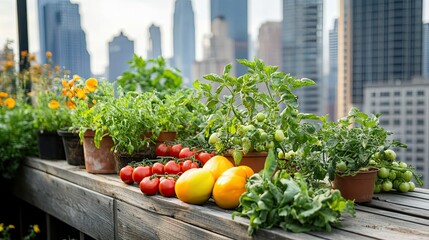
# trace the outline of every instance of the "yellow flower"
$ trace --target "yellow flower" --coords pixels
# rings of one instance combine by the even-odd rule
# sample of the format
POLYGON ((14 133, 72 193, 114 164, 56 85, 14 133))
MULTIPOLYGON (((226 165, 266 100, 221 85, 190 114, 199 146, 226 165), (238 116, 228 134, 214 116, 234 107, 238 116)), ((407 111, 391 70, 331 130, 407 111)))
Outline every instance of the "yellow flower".
POLYGON ((90 78, 86 80, 85 84, 87 88, 90 92, 94 92, 96 89, 98 85, 98 81, 94 78, 90 78))
POLYGON ((67 94, 67 89, 62 89, 62 95, 66 96, 67 94))
POLYGON ((34 226, 33 224, 33 229, 35 233, 40 233, 40 229, 38 225, 36 223, 34 226))
POLYGON ((80 78, 80 76, 76 74, 74 75, 73 76, 73 80, 79 80, 80 78))
POLYGON ((22 57, 26 57, 28 55, 28 51, 26 50, 22 51, 21 50, 21 55, 22 57))
POLYGON ((60 68, 57 64, 54 68, 57 73, 60 69, 60 68))
POLYGON ((0 92, 0 98, 4 98, 8 96, 8 93, 4 92, 0 92))
POLYGON ((30 54, 29 58, 32 62, 33 61, 36 59, 36 56, 33 54, 30 54))
POLYGON ((8 62, 7 60, 4 64, 4 67, 5 71, 6 71, 14 66, 14 62, 9 60, 8 62))
POLYGON ((67 107, 71 109, 75 109, 76 107, 75 103, 72 101, 70 99, 67 103, 67 107))
POLYGON ((10 229, 15 229, 15 226, 11 224, 7 227, 10 229))
POLYGON ((46 57, 50 58, 51 56, 52 58, 52 53, 49 51, 46 52, 46 57))
POLYGON ((86 97, 86 95, 83 89, 78 88, 77 91, 77 97, 81 99, 85 99, 86 97))
POLYGON ((4 105, 8 107, 10 109, 14 108, 16 104, 15 100, 12 98, 8 98, 4 101, 4 105))
POLYGON ((96 104, 97 100, 96 102, 96 99, 93 99, 92 102, 94 104, 96 104))
POLYGON ((0 223, 0 232, 3 232, 4 228, 3 223, 0 223))
POLYGON ((75 80, 73 79, 68 82, 69 86, 74 86, 75 80))
POLYGON ((51 100, 48 105, 48 107, 52 109, 56 109, 59 108, 60 105, 59 105, 58 101, 54 100, 51 100))
POLYGON ((70 87, 69 82, 68 84, 67 80, 63 79, 62 82, 62 86, 67 89, 71 88, 70 87))

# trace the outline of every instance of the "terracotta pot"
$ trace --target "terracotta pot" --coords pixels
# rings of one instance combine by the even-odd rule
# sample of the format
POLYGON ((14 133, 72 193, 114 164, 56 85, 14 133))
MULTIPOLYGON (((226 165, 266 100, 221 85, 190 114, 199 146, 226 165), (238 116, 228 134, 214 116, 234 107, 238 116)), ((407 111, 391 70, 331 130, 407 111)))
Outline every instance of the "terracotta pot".
POLYGON ((85 165, 84 156, 83 146, 80 142, 79 136, 78 133, 68 131, 58 130, 57 132, 60 137, 61 135, 65 153, 65 157, 68 163, 68 164, 77 166, 78 165, 85 165))
MULTIPOLYGON (((173 131, 161 131, 157 139, 156 140, 156 144, 157 146, 162 143, 170 141, 174 141, 176 138, 177 133, 173 131)), ((142 140, 144 138, 148 138, 152 137, 153 133, 152 132, 148 132, 141 135, 142 140)))
POLYGON ((92 173, 100 173, 104 174, 111 173, 116 173, 116 169, 117 169, 115 160, 113 152, 110 151, 114 144, 112 138, 108 136, 103 137, 100 143, 100 148, 96 148, 94 141, 94 136, 95 132, 91 130, 87 130, 84 135, 83 148, 84 146, 85 167, 87 172, 92 173))
MULTIPOLYGON (((250 167, 256 173, 264 169, 264 167, 267 155, 267 152, 249 152, 245 155, 243 155, 242 160, 241 160, 239 165, 245 165, 250 167)), ((233 152, 231 151, 227 151, 229 152, 223 155, 231 162, 235 165, 235 163, 231 153, 233 152)))
POLYGON ((333 188, 340 190, 342 196, 349 200, 353 200, 356 202, 370 202, 373 196, 374 187, 378 169, 371 169, 371 170, 360 172, 353 176, 342 176, 336 175, 336 176, 333 182, 333 188))
POLYGON ((52 160, 64 160, 66 159, 63 145, 61 137, 58 135, 56 131, 52 132, 48 131, 37 131, 38 145, 39 152, 39 156, 41 159, 52 160))
POLYGON ((116 161, 117 167, 117 171, 119 174, 120 169, 126 166, 130 163, 134 161, 135 162, 139 162, 145 159, 156 158, 149 153, 145 153, 137 152, 139 153, 130 154, 132 155, 125 153, 115 153, 114 156, 116 161))

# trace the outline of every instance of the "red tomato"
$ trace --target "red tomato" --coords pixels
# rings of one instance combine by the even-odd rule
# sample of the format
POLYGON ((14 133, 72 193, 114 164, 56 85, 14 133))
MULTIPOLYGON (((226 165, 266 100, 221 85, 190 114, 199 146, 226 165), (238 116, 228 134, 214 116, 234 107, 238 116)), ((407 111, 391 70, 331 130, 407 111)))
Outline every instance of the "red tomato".
POLYGON ((177 144, 173 145, 170 149, 170 153, 169 151, 170 156, 177 158, 179 158, 179 154, 182 149, 182 145, 180 144, 177 144))
POLYGON ((151 168, 148 166, 139 166, 135 168, 132 175, 132 178, 138 185, 142 180, 144 178, 152 175, 151 168))
POLYGON ((196 158, 204 165, 208 160, 214 156, 215 155, 210 153, 204 152, 202 152, 198 154, 196 158))
POLYGON ((172 160, 168 162, 167 162, 164 167, 164 171, 169 174, 178 174, 181 170, 180 166, 172 160))
POLYGON ((159 191, 162 196, 169 197, 174 197, 175 195, 175 185, 176 181, 173 178, 169 177, 170 178, 165 178, 160 181, 159 186, 159 191))
POLYGON ((152 169, 152 174, 164 174, 164 165, 161 163, 157 162, 153 164, 152 169))
POLYGON ((197 163, 193 162, 191 165, 191 168, 199 168, 199 165, 197 163))
POLYGON ((123 167, 120 171, 120 178, 124 183, 129 184, 133 184, 134 180, 133 180, 132 176, 134 169, 134 168, 128 165, 128 166, 123 167))
POLYGON ((186 160, 185 162, 184 160, 182 167, 181 165, 182 172, 184 172, 190 169, 191 169, 193 161, 192 163, 192 160, 186 160))
POLYGON ((156 156, 169 156, 170 148, 170 147, 163 143, 159 145, 156 148, 156 156))
POLYGON ((158 191, 160 181, 159 178, 156 177, 152 179, 151 180, 149 176, 147 177, 146 177, 141 181, 139 185, 141 192, 147 195, 155 195, 158 191))
POLYGON ((188 158, 193 156, 196 152, 196 150, 192 151, 188 148, 184 148, 180 151, 179 156, 179 158, 188 158))

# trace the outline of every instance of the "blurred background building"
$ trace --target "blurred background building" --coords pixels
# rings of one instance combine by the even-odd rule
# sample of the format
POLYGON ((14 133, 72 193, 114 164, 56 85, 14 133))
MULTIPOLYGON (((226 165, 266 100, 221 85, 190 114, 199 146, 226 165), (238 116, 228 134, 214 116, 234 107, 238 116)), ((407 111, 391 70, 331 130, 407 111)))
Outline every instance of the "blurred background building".
POLYGON ((280 22, 274 22, 270 21, 262 24, 259 29, 257 47, 257 51, 256 56, 261 59, 267 64, 270 65, 279 66, 279 70, 283 69, 282 68, 282 53, 278 50, 281 49, 282 23, 280 22))
POLYGON ((110 82, 116 81, 118 77, 124 72, 130 70, 128 63, 133 58, 134 50, 134 41, 130 40, 127 36, 124 35, 122 30, 119 35, 114 37, 108 44, 109 54, 108 78, 110 82))
POLYGON ((153 24, 149 27, 149 46, 147 56, 147 58, 157 58, 161 56, 162 56, 161 38, 161 34, 160 27, 153 24))

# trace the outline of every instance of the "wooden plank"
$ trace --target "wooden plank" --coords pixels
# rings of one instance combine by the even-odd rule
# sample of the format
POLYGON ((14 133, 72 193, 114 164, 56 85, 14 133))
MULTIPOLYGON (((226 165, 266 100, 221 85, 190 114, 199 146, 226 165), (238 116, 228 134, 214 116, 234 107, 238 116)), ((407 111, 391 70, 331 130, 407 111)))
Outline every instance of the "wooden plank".
POLYGON ((364 235, 365 236, 378 239, 406 239, 410 240, 415 239, 429 239, 429 229, 426 225, 418 224, 397 219, 379 215, 362 211, 356 211, 356 217, 353 221, 347 220, 352 217, 346 216, 342 226, 338 228, 346 231, 364 235))
MULTIPOLYGON (((116 174, 104 175, 91 174, 74 166, 70 166, 60 161, 48 161, 37 159, 27 159, 24 164, 52 174, 56 174, 66 180, 81 186, 122 201, 148 211, 161 215, 168 216, 216 233, 234 238, 247 238, 248 219, 244 219, 233 221, 231 218, 231 211, 223 210, 209 203, 202 206, 192 205, 184 203, 176 198, 167 198, 160 196, 144 196, 136 185, 125 185, 116 174), (230 230, 234 227, 234 231, 230 230)), ((261 230, 256 234, 256 238, 271 239, 316 239, 318 238, 308 234, 294 234, 278 229, 276 230, 261 230)))
POLYGON ((407 214, 405 214, 379 209, 367 207, 368 206, 355 205, 355 209, 359 211, 363 211, 368 213, 375 214, 388 217, 415 223, 429 226, 429 221, 428 219, 424 219, 417 217, 411 216, 407 214))
POLYGON ((429 194, 422 193, 418 192, 410 192, 404 193, 393 191, 389 192, 386 192, 382 193, 374 194, 373 198, 378 199, 388 198, 392 196, 393 198, 398 197, 401 199, 410 200, 414 199, 416 200, 425 201, 429 200, 429 194))
POLYGON ((379 201, 374 199, 369 203, 362 203, 363 206, 367 206, 373 208, 381 209, 393 212, 401 213, 404 214, 421 218, 425 219, 429 219, 429 216, 427 211, 423 211, 419 209, 413 207, 401 205, 394 203, 383 201, 379 201))
POLYGON ((14 185, 14 194, 18 197, 24 200, 77 229, 97 239, 114 239, 113 209, 113 199, 92 191, 86 189, 46 173, 23 166, 20 171, 14 185))
POLYGON ((373 200, 386 202, 415 208, 425 212, 429 215, 429 206, 428 201, 424 200, 425 199, 408 197, 399 194, 389 193, 383 193, 381 194, 376 194, 378 195, 373 198, 373 200))
POLYGON ((205 230, 170 217, 159 215, 136 207, 121 201, 117 201, 117 219, 118 239, 194 239, 230 239, 230 238, 216 234, 212 232, 205 230))

